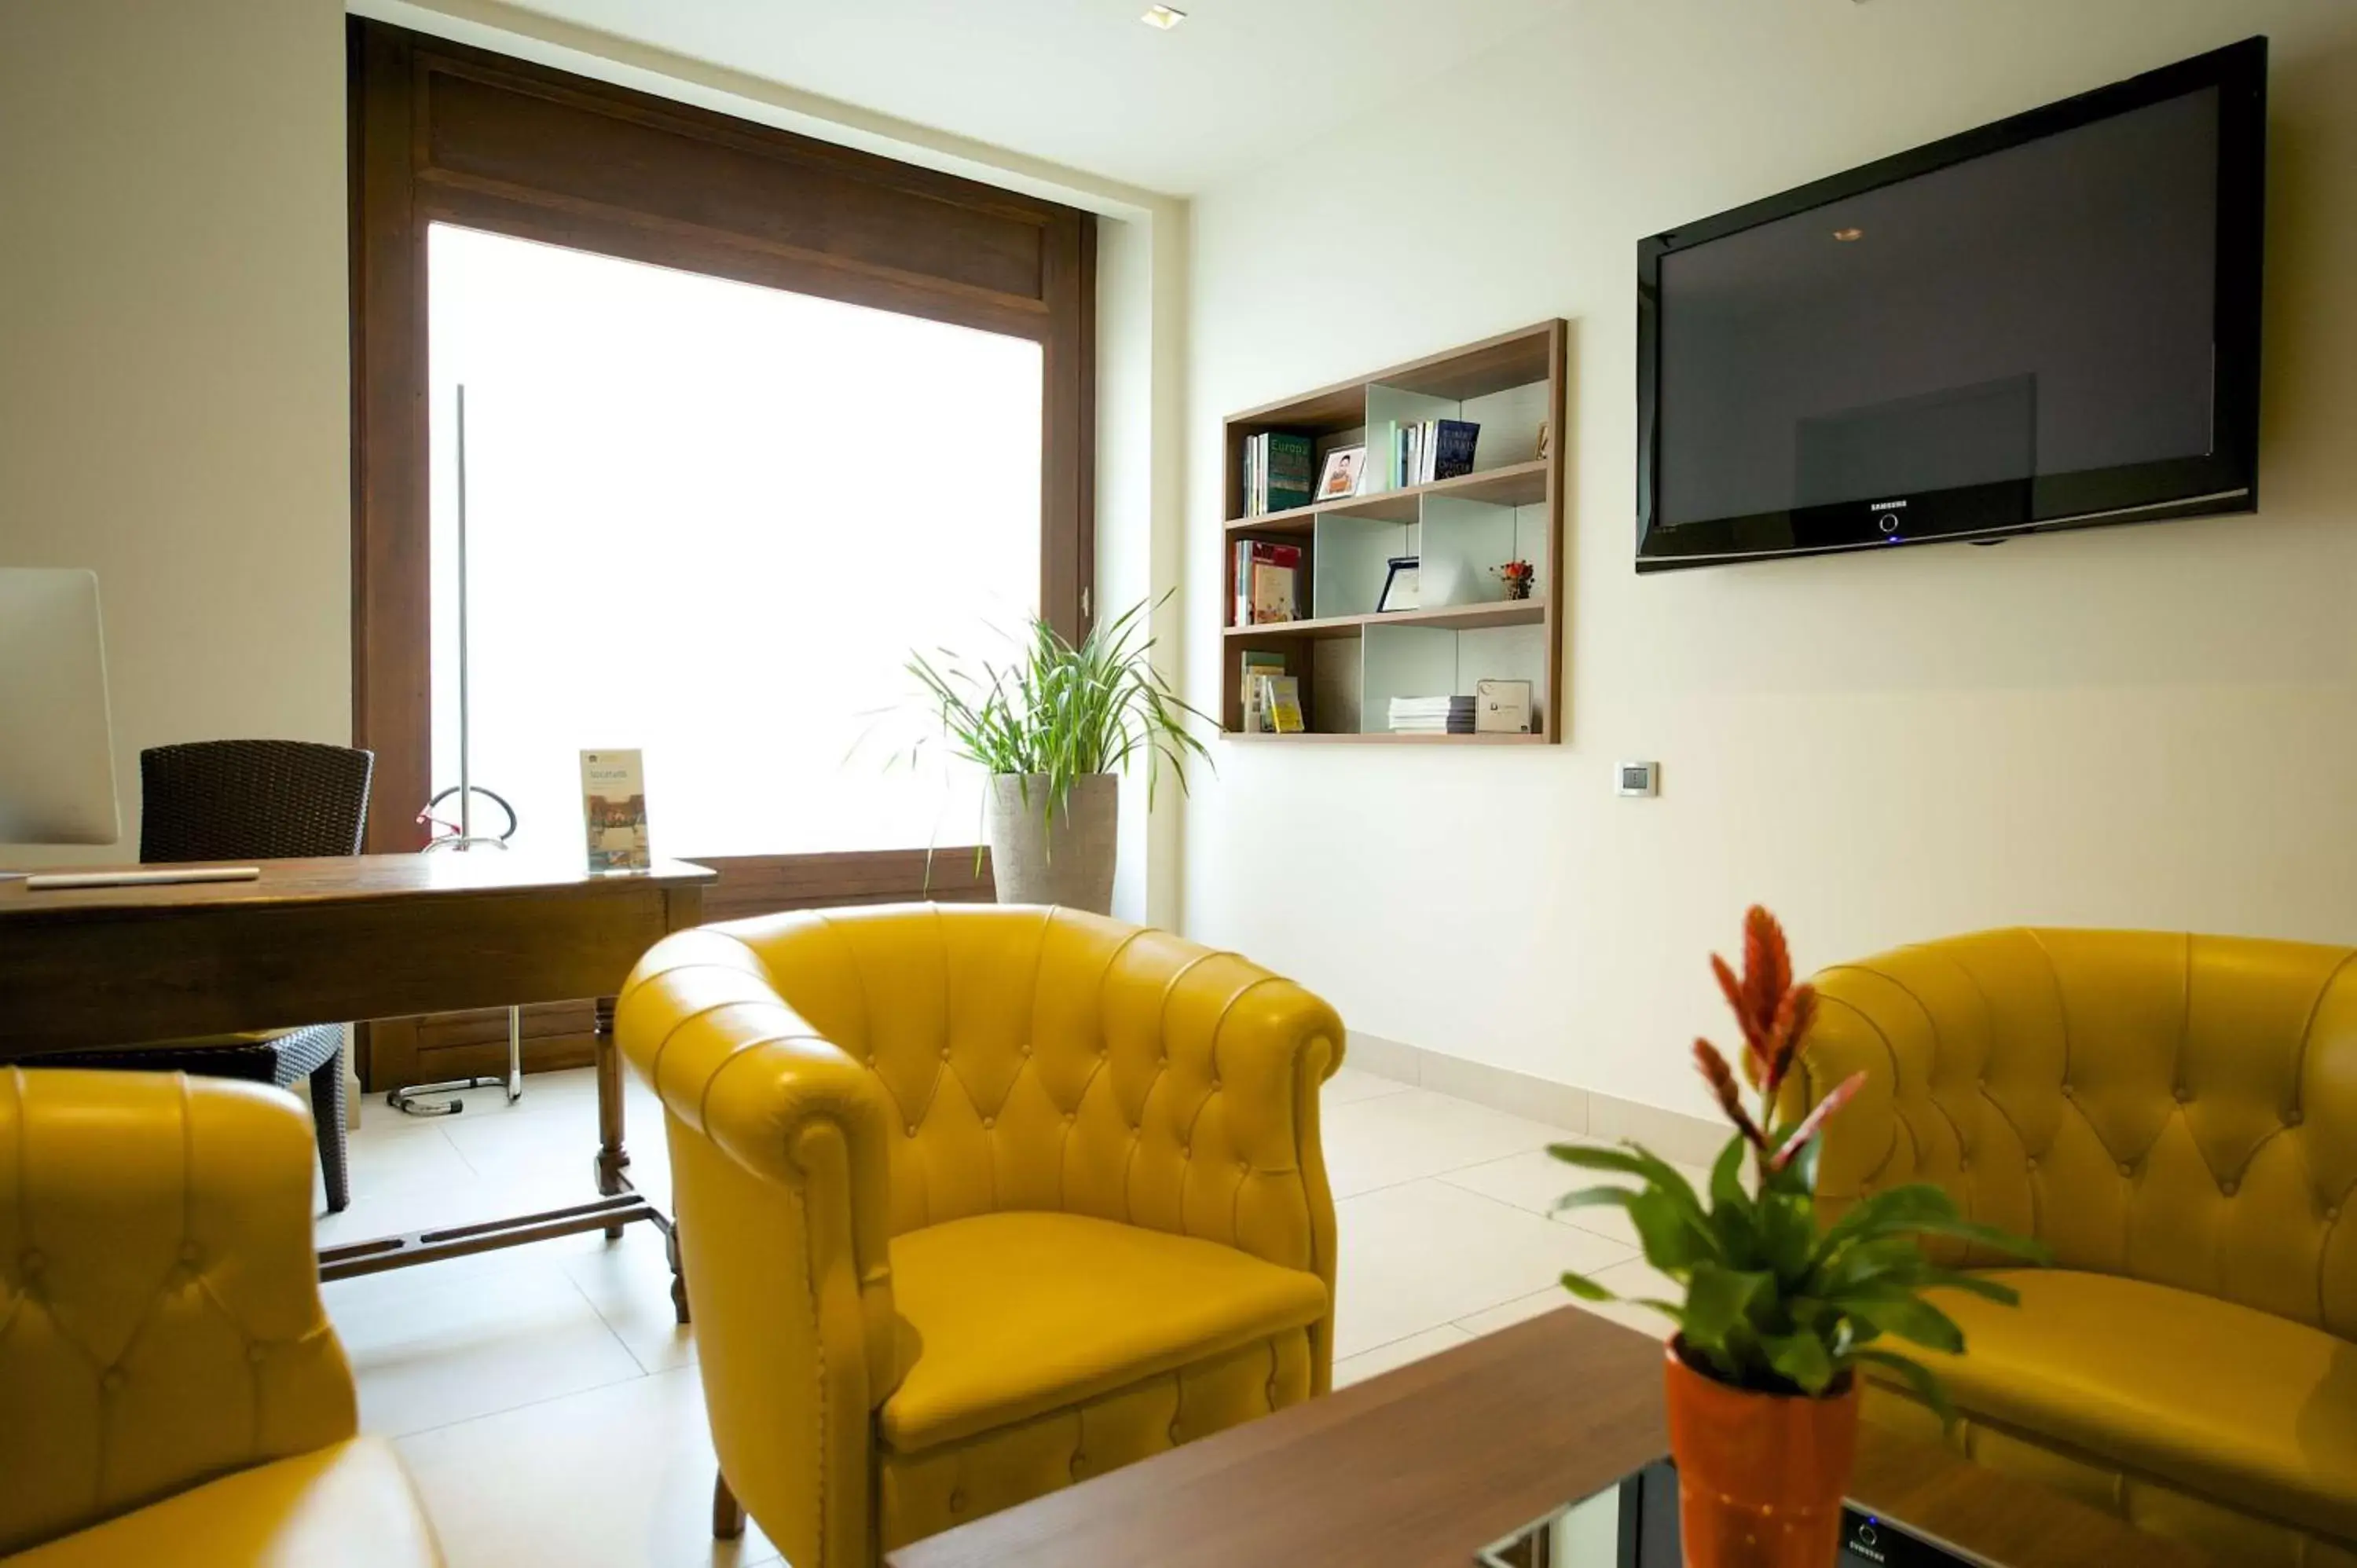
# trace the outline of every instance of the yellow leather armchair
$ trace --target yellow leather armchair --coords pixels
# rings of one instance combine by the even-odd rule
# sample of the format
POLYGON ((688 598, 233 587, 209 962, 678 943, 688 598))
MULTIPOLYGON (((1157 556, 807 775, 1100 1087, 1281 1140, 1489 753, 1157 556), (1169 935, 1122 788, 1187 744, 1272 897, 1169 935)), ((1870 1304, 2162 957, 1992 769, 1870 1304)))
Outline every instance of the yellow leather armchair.
POLYGON ((1318 1144, 1318 1086, 1341 1060, 1342 1026, 1317 997, 1232 955, 1076 911, 997 906, 918 906, 787 915, 679 933, 652 949, 627 983, 616 1014, 620 1047, 664 1103, 684 1273, 720 1472, 715 1529, 730 1525, 734 1493, 796 1568, 862 1568, 888 1549, 1305 1399, 1330 1386, 1336 1221, 1318 1144))
MULTIPOLYGON (((1804 1057, 1807 1098, 1862 1069, 1866 1090, 1830 1126, 1818 1180, 1830 1217, 1862 1195, 1910 1180, 1938 1182, 1973 1219, 2040 1238, 2056 1254, 2053 1269, 1990 1268, 2022 1294, 2018 1311, 1950 1293, 1940 1303, 1965 1329, 1964 1357, 1928 1356, 1964 1417, 1952 1438, 1979 1460, 2058 1484, 2155 1530, 2195 1541, 2226 1563, 2309 1568, 2357 1564, 2357 956, 2346 948, 2178 934, 2014 929, 1910 947, 1817 976, 1824 1002, 1804 1057)), ((1936 1432, 1931 1413, 1894 1389, 1869 1389, 1867 1419, 1936 1432)))
POLYGON ((0 1554, 7 1568, 85 1568, 118 1564, 227 1568, 321 1563, 408 1568, 442 1562, 406 1476, 388 1446, 358 1436, 351 1374, 320 1304, 312 1240, 312 1127, 290 1096, 262 1086, 163 1074, 0 1069, 0 1554))

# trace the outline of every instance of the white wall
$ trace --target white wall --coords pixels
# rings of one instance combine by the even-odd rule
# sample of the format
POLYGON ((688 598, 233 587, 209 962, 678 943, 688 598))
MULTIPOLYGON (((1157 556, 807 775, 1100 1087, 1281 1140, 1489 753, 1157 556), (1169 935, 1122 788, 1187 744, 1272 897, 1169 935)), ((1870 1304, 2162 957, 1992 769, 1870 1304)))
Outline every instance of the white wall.
MULTIPOLYGON (((346 741, 350 733, 347 290, 344 188, 343 16, 319 0, 9 0, 0 5, 0 564, 91 566, 101 577, 126 856, 137 844, 137 750, 157 743, 234 735, 346 741)), ((8 852, 16 863, 106 857, 86 849, 8 852)))
POLYGON ((1514 752, 1222 746, 1220 778, 1188 813, 1184 886, 1189 930, 1288 971, 1330 997, 1353 1026, 1491 1064, 1686 1111, 1706 1108, 1684 1048, 1696 1032, 1725 1033, 1704 954, 1733 948, 1743 906, 1760 899, 1786 918, 1804 969, 1917 939, 2010 922, 2115 924, 2357 941, 2357 7, 2326 0, 1648 0, 1596 4, 1196 201, 1187 544, 1189 690, 1206 704, 1218 691, 1218 420, 1225 413, 1553 315, 1574 323, 1566 746, 1514 752), (1641 236, 2264 29, 2275 37, 2262 515, 1650 576, 1633 575, 1633 248, 1641 236), (1615 758, 1661 759, 1659 800, 1613 798, 1615 758))

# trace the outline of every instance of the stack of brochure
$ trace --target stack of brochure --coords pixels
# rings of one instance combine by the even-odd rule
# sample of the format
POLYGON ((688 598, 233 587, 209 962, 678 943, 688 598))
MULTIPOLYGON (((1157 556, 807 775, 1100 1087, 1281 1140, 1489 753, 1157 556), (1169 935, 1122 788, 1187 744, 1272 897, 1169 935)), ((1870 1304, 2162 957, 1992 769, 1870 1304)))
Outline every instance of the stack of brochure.
POLYGON ((1424 697, 1392 697, 1389 706, 1389 728, 1394 734, 1474 734, 1476 725, 1476 698, 1470 695, 1447 695, 1424 697))

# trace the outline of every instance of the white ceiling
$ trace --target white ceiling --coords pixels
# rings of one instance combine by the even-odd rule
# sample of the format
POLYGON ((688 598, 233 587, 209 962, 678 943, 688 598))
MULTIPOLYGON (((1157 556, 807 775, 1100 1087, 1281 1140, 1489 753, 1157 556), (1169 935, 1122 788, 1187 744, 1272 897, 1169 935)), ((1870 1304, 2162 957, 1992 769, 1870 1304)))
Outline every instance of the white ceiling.
MULTIPOLYGON (((1412 87, 1564 10, 1575 0, 1185 0, 1189 20, 1167 33, 1141 22, 1148 0, 517 0, 531 10, 1090 173, 1184 196, 1369 110, 1406 98, 1412 87)), ((1400 137, 1436 134, 1402 102, 1400 137)))

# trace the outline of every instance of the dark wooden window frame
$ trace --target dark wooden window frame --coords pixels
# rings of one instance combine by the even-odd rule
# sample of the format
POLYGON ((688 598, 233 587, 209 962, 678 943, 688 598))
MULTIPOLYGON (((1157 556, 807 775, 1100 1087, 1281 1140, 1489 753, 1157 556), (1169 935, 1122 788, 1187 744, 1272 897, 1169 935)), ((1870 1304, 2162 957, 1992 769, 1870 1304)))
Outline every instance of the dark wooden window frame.
MULTIPOLYGON (((1084 635, 1092 612, 1096 230, 1088 212, 365 19, 348 23, 352 415, 352 660, 354 742, 378 756, 367 845, 379 853, 418 849, 425 839, 414 819, 430 790, 427 228, 437 220, 1029 338, 1043 350, 1041 596, 1042 615, 1068 637, 1084 635)), ((991 885, 968 847, 845 854, 755 856, 712 862, 723 875, 706 908, 722 918, 780 908, 924 897, 988 898, 991 885)), ((421 1031, 415 1020, 371 1030, 371 1088, 486 1070, 503 1052, 503 1024, 468 1015, 421 1031)), ((536 1010, 527 1027, 530 1066, 587 1060, 586 1005, 536 1010)))

